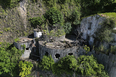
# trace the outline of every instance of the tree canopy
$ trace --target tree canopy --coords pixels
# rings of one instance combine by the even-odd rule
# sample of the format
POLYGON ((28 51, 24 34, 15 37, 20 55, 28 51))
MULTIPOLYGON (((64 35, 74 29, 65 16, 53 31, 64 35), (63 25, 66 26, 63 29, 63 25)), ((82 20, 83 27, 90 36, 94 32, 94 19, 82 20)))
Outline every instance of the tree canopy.
POLYGON ((10 76, 16 75, 18 71, 13 72, 15 71, 14 70, 18 69, 17 68, 18 61, 20 58, 20 57, 24 51, 23 49, 23 51, 19 50, 15 47, 12 45, 8 43, 3 44, 0 48, 0 75, 2 75, 10 73, 12 75, 10 76))
POLYGON ((48 56, 43 56, 41 64, 38 66, 43 69, 41 70, 51 70, 53 63, 54 65, 54 61, 51 56, 52 55, 48 56))
POLYGON ((24 77, 28 75, 29 74, 31 74, 31 70, 33 66, 34 65, 30 62, 26 61, 22 62, 24 61, 20 61, 18 65, 19 65, 19 69, 20 71, 19 76, 24 77))

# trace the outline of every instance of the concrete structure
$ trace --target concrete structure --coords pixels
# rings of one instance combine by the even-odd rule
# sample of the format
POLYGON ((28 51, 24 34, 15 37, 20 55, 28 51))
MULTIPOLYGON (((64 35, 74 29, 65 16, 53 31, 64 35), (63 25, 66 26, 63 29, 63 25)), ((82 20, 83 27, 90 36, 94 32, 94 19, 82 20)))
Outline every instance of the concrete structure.
POLYGON ((34 38, 40 38, 42 36, 42 32, 38 32, 38 30, 36 29, 34 29, 34 38))
POLYGON ((49 56, 50 54, 56 63, 59 59, 60 59, 66 56, 67 55, 74 55, 76 57, 80 56, 78 55, 82 55, 86 52, 85 51, 82 47, 78 46, 71 46, 70 48, 70 46, 67 48, 64 47, 68 44, 61 43, 60 41, 58 42, 54 42, 46 43, 46 45, 44 41, 39 41, 39 49, 40 59, 42 59, 44 55, 49 56))
POLYGON ((14 46, 19 49, 22 50, 23 50, 22 44, 23 45, 27 46, 26 47, 25 52, 24 50, 24 54, 22 54, 21 58, 23 59, 31 57, 30 56, 30 54, 32 50, 34 42, 33 43, 33 39, 29 38, 21 37, 19 38, 20 40, 16 42, 14 42, 14 46))

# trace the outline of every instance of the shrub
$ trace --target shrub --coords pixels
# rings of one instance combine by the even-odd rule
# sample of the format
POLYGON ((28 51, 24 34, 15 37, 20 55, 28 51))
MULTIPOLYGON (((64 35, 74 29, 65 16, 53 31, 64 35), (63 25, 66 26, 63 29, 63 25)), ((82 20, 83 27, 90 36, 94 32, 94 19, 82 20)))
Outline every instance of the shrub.
POLYGON ((41 17, 34 17, 29 19, 29 20, 33 26, 34 27, 38 26, 36 25, 41 25, 44 21, 45 20, 43 16, 41 17))
POLYGON ((53 25, 54 24, 59 23, 57 22, 62 22, 62 15, 60 11, 54 7, 51 8, 46 12, 44 16, 45 16, 45 17, 49 22, 49 23, 53 25))
POLYGON ((81 56, 77 59, 77 73, 83 75, 88 76, 92 76, 105 77, 109 77, 104 70, 104 66, 102 64, 98 64, 96 60, 93 56, 94 55, 88 56, 83 55, 81 56))
POLYGON ((77 58, 77 59, 72 55, 68 55, 70 56, 66 56, 62 58, 56 63, 54 64, 52 68, 52 72, 57 75, 60 75, 65 73, 66 74, 72 75, 74 72, 74 70, 77 74, 87 76, 92 76, 105 77, 109 77, 104 70, 104 66, 102 64, 98 64, 97 61, 93 56, 94 55, 89 56, 83 55, 77 58))
POLYGON ((111 37, 113 35, 111 33, 114 31, 112 30, 115 26, 115 24, 113 20, 111 19, 107 19, 101 23, 101 27, 96 33, 97 37, 95 37, 101 41, 110 42, 114 39, 111 37))
POLYGON ((42 61, 39 66, 41 68, 43 69, 41 70, 51 70, 53 63, 54 65, 54 61, 51 56, 52 55, 48 56, 43 56, 42 61))
POLYGON ((65 35, 64 29, 57 29, 59 30, 54 31, 56 30, 51 30, 49 34, 51 38, 52 37, 59 37, 65 35))
POLYGON ((64 26, 63 27, 65 31, 65 33, 70 33, 71 29, 72 29, 71 24, 72 23, 66 22, 64 26))
MULTIPOLYGON (((14 77, 14 76, 18 75, 18 70, 16 69, 18 69, 17 65, 18 67, 18 62, 20 58, 20 57, 22 54, 23 52, 24 54, 24 50, 22 50, 22 51, 17 49, 17 48, 13 46, 13 44, 6 43, 2 43, 0 49, 0 57, 1 55, 0 60, 0 76, 2 74, 9 75, 10 72, 10 75, 14 77)), ((10 76, 6 76, 4 77, 8 77, 10 76)))
POLYGON ((70 21, 74 24, 76 25, 80 23, 80 17, 81 13, 80 15, 79 11, 75 10, 73 11, 72 12, 72 13, 70 17, 70 21))
POLYGON ((43 0, 43 1, 47 6, 48 7, 53 7, 55 4, 57 0, 43 0))
POLYGON ((110 52, 114 54, 116 53, 116 46, 111 46, 110 52))
POLYGON ((65 0, 58 0, 58 3, 63 4, 67 1, 65 0))
POLYGON ((0 0, 0 4, 5 8, 9 8, 7 7, 12 8, 16 6, 17 6, 17 5, 20 0, 0 0))
POLYGON ((109 18, 105 19, 101 24, 103 29, 104 29, 104 27, 111 30, 112 29, 115 27, 115 23, 113 19, 109 18))
POLYGON ((104 52, 105 50, 104 44, 103 46, 102 44, 98 47, 94 49, 99 52, 104 52))
POLYGON ((14 41, 17 42, 21 40, 19 38, 15 38, 14 41))
POLYGON ((33 64, 31 62, 25 61, 24 62, 20 61, 19 64, 19 72, 20 70, 19 76, 24 77, 28 75, 29 74, 31 74, 31 70, 33 66, 33 64))
MULTIPOLYGON (((99 12, 104 12, 104 6, 108 5, 115 1, 116 0, 80 0, 81 6, 82 11, 81 9, 81 11, 83 15, 88 16, 86 15, 97 14, 99 12), (94 11, 93 12, 93 10, 94 10, 94 11)), ((110 8, 111 8, 111 7, 110 6, 110 8)), ((106 11, 105 10, 105 12, 106 12, 106 11)))
POLYGON ((90 50, 90 47, 86 45, 84 47, 84 51, 85 49, 87 54, 90 50))
POLYGON ((77 65, 77 61, 73 55, 71 55, 61 58, 61 60, 60 60, 55 64, 53 66, 52 70, 54 74, 59 75, 63 74, 64 73, 68 74, 72 74, 74 70, 76 70, 77 65), (56 69, 57 69, 57 70, 56 71, 56 69))

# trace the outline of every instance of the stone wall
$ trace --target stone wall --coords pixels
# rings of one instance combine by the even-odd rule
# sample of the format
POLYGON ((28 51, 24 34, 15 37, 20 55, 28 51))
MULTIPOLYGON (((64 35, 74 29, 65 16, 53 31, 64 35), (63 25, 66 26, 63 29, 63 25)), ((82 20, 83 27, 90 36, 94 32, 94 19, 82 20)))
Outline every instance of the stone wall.
POLYGON ((44 55, 48 55, 47 56, 51 55, 55 62, 56 62, 61 58, 65 57, 67 55, 74 55, 76 57, 80 56, 78 55, 83 55, 85 51, 82 47, 75 46, 70 48, 65 48, 67 49, 63 48, 60 49, 59 47, 59 49, 51 48, 50 48, 46 46, 43 46, 39 41, 39 49, 40 59, 42 59, 44 55))
POLYGON ((29 58, 32 51, 33 45, 32 47, 33 42, 31 41, 34 39, 25 38, 21 40, 23 41, 21 42, 22 41, 16 42, 14 42, 14 45, 17 49, 22 50, 23 50, 22 44, 23 45, 27 46, 26 47, 25 52, 24 50, 24 54, 22 54, 21 59, 24 59, 29 58), (30 40, 27 40, 28 39, 30 40))

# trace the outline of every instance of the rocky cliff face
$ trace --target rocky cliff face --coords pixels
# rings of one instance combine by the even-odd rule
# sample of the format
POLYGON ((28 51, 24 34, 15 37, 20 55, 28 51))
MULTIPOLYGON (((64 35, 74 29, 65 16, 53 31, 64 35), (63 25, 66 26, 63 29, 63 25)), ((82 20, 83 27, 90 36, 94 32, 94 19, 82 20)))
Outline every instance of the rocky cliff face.
POLYGON ((33 28, 29 22, 28 19, 33 17, 40 16, 43 14, 46 9, 45 8, 43 4, 43 7, 41 1, 36 2, 38 3, 33 3, 32 0, 22 0, 20 1, 18 6, 11 9, 7 8, 8 9, 4 9, 0 4, 0 42, 4 42, 4 41, 12 43, 13 42, 15 38, 23 36, 27 36, 33 33, 33 28))
POLYGON ((81 27, 77 30, 82 33, 82 34, 81 38, 88 41, 89 43, 89 45, 93 45, 94 41, 95 41, 95 37, 96 37, 95 33, 97 30, 97 29, 101 28, 100 22, 101 24, 103 20, 104 22, 105 18, 98 15, 94 15, 96 16, 92 16, 82 19, 80 26, 81 27))
MULTIPOLYGON (((96 16, 91 16, 83 19, 81 22, 80 28, 77 29, 78 31, 82 33, 82 34, 81 38, 88 41, 89 45, 92 46, 93 46, 94 42, 98 40, 95 40, 96 34, 95 36, 95 32, 98 32, 96 31, 100 29, 98 28, 101 28, 100 22, 101 24, 105 19, 105 18, 98 15, 94 15, 96 16)), ((110 53, 109 55, 103 54, 104 53, 100 53, 98 54, 94 52, 96 51, 93 51, 88 54, 90 55, 91 54, 95 55, 93 56, 96 57, 99 63, 103 64, 105 67, 105 69, 108 73, 110 77, 116 77, 116 55, 110 53)), ((115 33, 111 33, 114 35, 112 36, 114 41, 113 43, 109 43, 103 42, 102 43, 106 48, 110 46, 108 45, 116 45, 115 43, 116 39, 116 34, 115 33)), ((101 43, 102 42, 98 43, 101 44, 101 43)))

